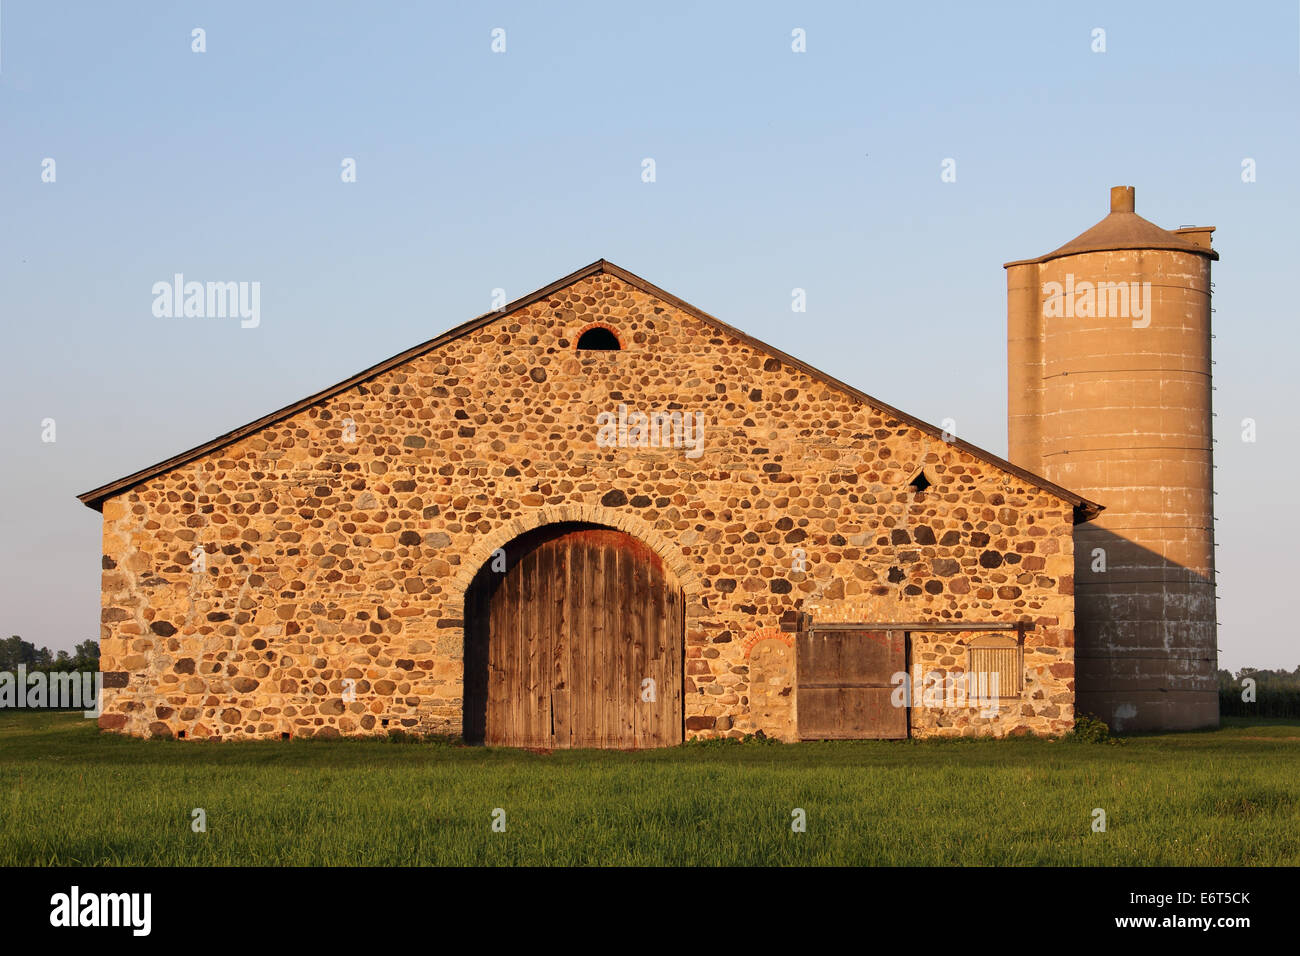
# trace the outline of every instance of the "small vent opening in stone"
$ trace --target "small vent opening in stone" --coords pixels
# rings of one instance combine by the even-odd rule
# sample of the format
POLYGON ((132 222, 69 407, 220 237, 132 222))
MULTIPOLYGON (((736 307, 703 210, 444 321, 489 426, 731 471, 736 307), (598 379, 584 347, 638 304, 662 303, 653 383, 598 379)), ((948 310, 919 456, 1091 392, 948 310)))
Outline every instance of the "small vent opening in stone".
POLYGON ((597 326, 589 329, 580 336, 576 346, 576 350, 609 351, 615 351, 620 350, 621 346, 616 336, 609 329, 597 326))
POLYGON ((909 484, 909 489, 915 493, 924 493, 931 485, 923 470, 915 476, 909 484))
POLYGON ((280 737, 281 740, 290 740, 290 732, 281 732, 280 737))
POLYGON ((186 739, 186 731, 180 730, 177 735, 179 739, 186 739))

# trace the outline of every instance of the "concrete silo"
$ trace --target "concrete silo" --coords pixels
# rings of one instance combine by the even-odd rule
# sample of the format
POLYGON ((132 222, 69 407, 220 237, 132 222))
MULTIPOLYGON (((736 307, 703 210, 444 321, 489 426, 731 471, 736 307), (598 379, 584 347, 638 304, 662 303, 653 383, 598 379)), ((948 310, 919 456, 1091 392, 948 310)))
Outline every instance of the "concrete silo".
POLYGON ((1211 337, 1211 226, 1167 231, 1135 214, 1133 187, 1113 187, 1110 215, 1067 244, 1039 258, 1008 262, 1009 460, 1106 506, 1100 517, 1076 527, 1076 712, 1094 714, 1121 730, 1191 729, 1218 725, 1217 635, 1214 569, 1211 337))

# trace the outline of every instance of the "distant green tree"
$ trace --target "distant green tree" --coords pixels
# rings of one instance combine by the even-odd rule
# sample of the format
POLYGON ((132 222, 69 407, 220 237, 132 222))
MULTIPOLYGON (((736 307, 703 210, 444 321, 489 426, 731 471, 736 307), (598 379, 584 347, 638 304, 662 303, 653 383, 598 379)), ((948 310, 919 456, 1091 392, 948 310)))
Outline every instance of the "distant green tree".
POLYGON ((79 670, 99 670, 99 646, 96 640, 87 640, 75 646, 73 655, 74 669, 79 670))
POLYGON ((34 645, 21 639, 18 635, 14 635, 7 639, 0 641, 0 670, 13 672, 21 665, 30 666, 35 663, 36 655, 36 649, 34 645))

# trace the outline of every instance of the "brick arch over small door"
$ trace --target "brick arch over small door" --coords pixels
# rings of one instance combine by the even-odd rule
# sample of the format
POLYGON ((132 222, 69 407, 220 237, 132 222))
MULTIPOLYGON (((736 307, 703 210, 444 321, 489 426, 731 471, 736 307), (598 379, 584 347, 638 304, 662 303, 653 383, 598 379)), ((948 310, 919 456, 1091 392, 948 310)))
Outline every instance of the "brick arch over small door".
POLYGON ((506 544, 503 565, 491 560, 480 568, 465 594, 464 735, 471 743, 544 748, 591 747, 638 748, 680 744, 684 731, 685 595, 677 576, 651 548, 626 532, 584 521, 541 525, 506 544))

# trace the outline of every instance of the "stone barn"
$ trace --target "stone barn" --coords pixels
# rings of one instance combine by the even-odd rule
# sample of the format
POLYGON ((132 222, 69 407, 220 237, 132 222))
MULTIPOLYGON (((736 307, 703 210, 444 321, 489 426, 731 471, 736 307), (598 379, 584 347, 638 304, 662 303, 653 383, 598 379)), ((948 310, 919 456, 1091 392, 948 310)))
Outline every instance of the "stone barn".
POLYGON ((654 747, 702 737, 762 734, 787 740, 1066 733, 1074 725, 1074 526, 1099 514, 1100 505, 914 418, 743 333, 604 260, 306 398, 182 454, 79 496, 103 515, 101 664, 105 687, 100 727, 133 735, 220 739, 412 733, 461 736, 471 742, 533 747, 654 747))

